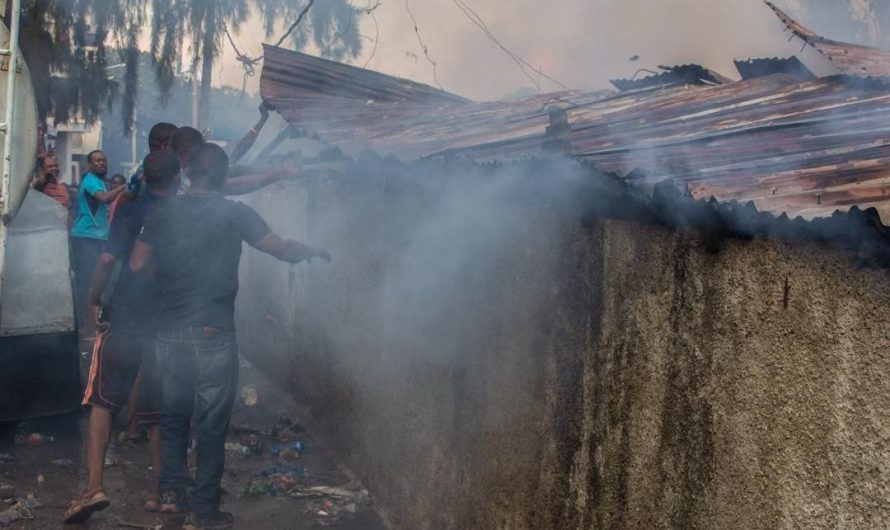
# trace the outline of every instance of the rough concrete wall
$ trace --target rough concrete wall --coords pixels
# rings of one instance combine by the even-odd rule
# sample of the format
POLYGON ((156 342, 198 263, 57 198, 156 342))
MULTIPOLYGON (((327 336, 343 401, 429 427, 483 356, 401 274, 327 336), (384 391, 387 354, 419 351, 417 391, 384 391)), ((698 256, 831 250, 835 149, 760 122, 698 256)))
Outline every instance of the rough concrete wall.
POLYGON ((695 234, 621 221, 601 221, 583 228, 573 202, 535 194, 507 197, 483 193, 457 214, 440 195, 467 202, 460 193, 389 189, 385 180, 330 182, 258 195, 248 199, 277 229, 331 248, 335 262, 287 267, 251 252, 245 259, 238 317, 243 348, 309 402, 340 448, 369 485, 396 529, 800 528, 890 528, 890 357, 887 334, 890 292, 885 272, 855 269, 850 256, 814 244, 727 240, 716 253, 706 250, 695 234), (482 206, 499 196, 495 217, 482 206))

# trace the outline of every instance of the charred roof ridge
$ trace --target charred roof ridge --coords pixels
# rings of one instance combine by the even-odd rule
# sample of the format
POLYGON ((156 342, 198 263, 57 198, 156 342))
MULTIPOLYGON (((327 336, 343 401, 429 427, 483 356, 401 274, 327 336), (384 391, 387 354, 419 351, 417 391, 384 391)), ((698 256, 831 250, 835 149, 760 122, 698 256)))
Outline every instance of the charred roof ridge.
POLYGON ((824 56, 841 72, 848 75, 870 77, 890 77, 890 51, 879 48, 866 46, 838 41, 827 38, 816 33, 792 17, 769 0, 764 0, 765 4, 771 9, 791 32, 824 56))

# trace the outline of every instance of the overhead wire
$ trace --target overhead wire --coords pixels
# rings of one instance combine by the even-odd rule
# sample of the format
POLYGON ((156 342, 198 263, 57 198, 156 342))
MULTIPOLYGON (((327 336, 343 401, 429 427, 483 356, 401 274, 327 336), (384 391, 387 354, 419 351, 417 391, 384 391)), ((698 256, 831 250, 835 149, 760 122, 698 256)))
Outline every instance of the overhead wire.
MULTIPOLYGON (((236 44, 225 23, 223 26, 224 32, 236 55, 236 59, 241 62, 244 73, 241 98, 243 99, 245 93, 248 78, 256 75, 256 64, 264 58, 264 54, 253 58, 242 53, 236 44)), ((295 29, 303 20, 312 7, 316 0, 310 0, 307 4, 301 11, 296 19, 276 43, 274 47, 279 47, 291 34, 295 29)))
POLYGON ((369 7, 367 10, 367 14, 369 14, 373 21, 375 26, 375 32, 374 45, 372 50, 368 58, 363 65, 363 68, 367 68, 375 56, 376 54, 379 43, 380 30, 378 21, 374 12, 381 4, 380 0, 372 7, 370 6, 371 0, 368 1, 369 7))
POLYGON ((526 60, 505 46, 491 31, 482 17, 470 6, 463 0, 453 0, 453 2, 473 24, 479 28, 488 39, 505 53, 518 65, 520 70, 535 86, 541 92, 541 87, 540 82, 533 77, 527 70, 530 70, 536 73, 541 77, 566 90, 572 90, 568 86, 539 69, 531 64, 526 60))
POLYGON ((409 0, 405 0, 405 7, 414 24, 414 29, 421 47, 428 62, 431 64, 433 72, 433 76, 435 83, 439 89, 444 90, 438 79, 437 63, 431 58, 428 47, 425 43, 420 33, 417 20, 409 5, 409 0))
POLYGON ((285 33, 274 46, 279 47, 290 35, 302 21, 312 7, 316 0, 309 0, 308 4, 305 6, 298 16, 296 20, 288 29, 285 33))

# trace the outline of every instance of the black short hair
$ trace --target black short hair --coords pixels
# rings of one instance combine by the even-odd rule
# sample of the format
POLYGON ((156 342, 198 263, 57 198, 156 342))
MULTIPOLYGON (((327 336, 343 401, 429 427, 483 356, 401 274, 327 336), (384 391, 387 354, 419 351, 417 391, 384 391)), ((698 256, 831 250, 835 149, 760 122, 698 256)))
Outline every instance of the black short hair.
POLYGON ((38 169, 44 169, 47 159, 51 158, 56 159, 57 157, 53 154, 48 152, 37 156, 37 161, 36 165, 38 169))
POLYGON ((172 143, 172 138, 177 130, 177 126, 171 123, 161 122, 152 126, 149 132, 148 139, 149 149, 154 150, 162 148, 165 143, 172 143))
POLYGON ((150 153, 143 159, 143 173, 145 181, 151 190, 166 190, 174 181, 180 170, 180 165, 177 157, 172 152, 158 150, 150 153))
POLYGON ((205 143, 202 134, 195 128, 185 126, 177 129, 172 136, 172 146, 174 151, 180 155, 188 154, 192 149, 205 143))
POLYGON ((104 153, 101 149, 97 149, 88 153, 87 158, 88 163, 91 163, 92 161, 93 156, 97 153, 104 153))
POLYGON ((229 161, 228 156, 220 146, 212 143, 205 143, 192 149, 189 155, 189 163, 187 171, 189 177, 193 183, 200 183, 212 188, 221 188, 225 182, 229 169, 229 161))

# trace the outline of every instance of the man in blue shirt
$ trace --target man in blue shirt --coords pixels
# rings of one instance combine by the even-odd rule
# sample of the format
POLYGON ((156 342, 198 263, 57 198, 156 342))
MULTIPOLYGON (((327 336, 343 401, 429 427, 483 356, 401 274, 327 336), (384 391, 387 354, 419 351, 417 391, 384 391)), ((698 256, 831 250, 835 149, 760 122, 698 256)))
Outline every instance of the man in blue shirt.
POLYGON ((77 200, 78 212, 71 230, 72 265, 75 275, 75 306, 78 323, 83 333, 92 329, 87 314, 87 294, 93 271, 109 234, 109 205, 125 190, 124 186, 109 190, 104 180, 107 173, 108 162, 105 154, 99 149, 88 154, 88 171, 83 177, 79 187, 77 200))

